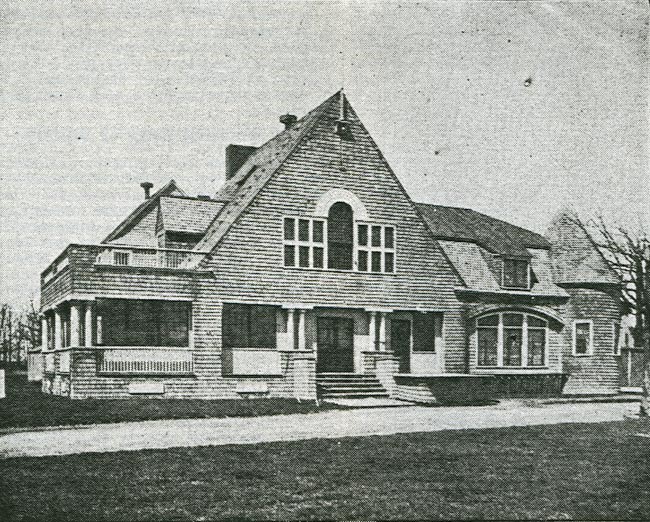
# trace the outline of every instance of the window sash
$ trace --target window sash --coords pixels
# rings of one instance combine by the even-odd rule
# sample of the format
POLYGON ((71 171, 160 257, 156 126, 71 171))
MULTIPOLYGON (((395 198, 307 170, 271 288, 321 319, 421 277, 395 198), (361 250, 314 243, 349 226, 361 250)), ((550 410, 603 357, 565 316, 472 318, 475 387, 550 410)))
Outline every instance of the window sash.
POLYGON ((548 322, 540 317, 522 312, 506 311, 482 316, 476 319, 476 335, 477 367, 501 367, 505 368, 534 367, 546 367, 548 363, 548 322), (486 345, 489 340, 494 346, 486 345), (533 326, 529 325, 529 319, 533 326), (545 326, 539 326, 542 322, 545 326), (515 316, 520 316, 520 320, 515 316))
POLYGON ((506 288, 513 288, 528 289, 530 286, 530 264, 528 260, 504 258, 502 262, 502 286, 506 288))
POLYGON ((593 355, 593 323, 589 320, 579 320, 573 322, 573 355, 582 356, 593 355))
POLYGON ((326 262, 325 257, 325 221, 321 219, 292 217, 285 217, 283 220, 283 266, 288 267, 311 268, 323 268, 326 262))

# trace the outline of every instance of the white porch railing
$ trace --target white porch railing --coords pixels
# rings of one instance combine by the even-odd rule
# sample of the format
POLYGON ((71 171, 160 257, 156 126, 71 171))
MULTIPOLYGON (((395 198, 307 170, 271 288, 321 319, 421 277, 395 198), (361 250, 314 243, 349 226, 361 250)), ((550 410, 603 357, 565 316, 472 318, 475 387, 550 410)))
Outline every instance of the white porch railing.
POLYGON ((133 347, 112 347, 110 348, 98 348, 97 369, 98 373, 107 374, 145 374, 180 375, 193 373, 193 363, 192 352, 186 349, 178 349, 162 347, 143 348, 133 347))
POLYGON ((106 246, 98 253, 95 264, 99 265, 152 268, 188 269, 195 268, 201 260, 205 257, 206 253, 176 249, 164 249, 112 246, 106 246))
POLYGON ((55 371, 55 353, 53 352, 48 352, 44 354, 45 363, 44 361, 44 371, 47 373, 54 373, 55 371))

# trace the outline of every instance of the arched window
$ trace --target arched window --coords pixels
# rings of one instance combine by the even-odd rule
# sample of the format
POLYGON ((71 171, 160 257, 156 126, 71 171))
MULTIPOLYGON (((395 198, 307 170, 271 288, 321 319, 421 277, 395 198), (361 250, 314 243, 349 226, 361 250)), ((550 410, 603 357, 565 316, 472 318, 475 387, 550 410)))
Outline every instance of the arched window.
POLYGON ((512 367, 529 366, 545 366, 547 357, 547 321, 532 315, 514 312, 505 312, 479 317, 476 322, 477 336, 477 360, 478 366, 508 366, 512 367))
POLYGON ((335 269, 351 270, 353 266, 353 211, 349 204, 341 202, 337 202, 330 207, 328 215, 327 235, 328 243, 328 252, 327 256, 328 268, 335 269))

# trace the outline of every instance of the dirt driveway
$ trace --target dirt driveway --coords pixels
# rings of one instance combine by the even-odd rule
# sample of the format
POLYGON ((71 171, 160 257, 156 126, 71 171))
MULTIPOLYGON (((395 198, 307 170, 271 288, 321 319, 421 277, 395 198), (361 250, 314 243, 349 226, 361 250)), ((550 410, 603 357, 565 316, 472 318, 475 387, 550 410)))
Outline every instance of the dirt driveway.
POLYGON ((321 413, 248 418, 169 420, 136 422, 19 432, 0 435, 0 458, 57 455, 91 452, 107 452, 178 447, 209 446, 232 444, 251 444, 263 442, 396 434, 403 433, 563 423, 590 423, 620 420, 638 410, 637 404, 618 403, 554 404, 531 406, 515 402, 508 402, 486 407, 423 407, 383 408, 329 411, 321 413))

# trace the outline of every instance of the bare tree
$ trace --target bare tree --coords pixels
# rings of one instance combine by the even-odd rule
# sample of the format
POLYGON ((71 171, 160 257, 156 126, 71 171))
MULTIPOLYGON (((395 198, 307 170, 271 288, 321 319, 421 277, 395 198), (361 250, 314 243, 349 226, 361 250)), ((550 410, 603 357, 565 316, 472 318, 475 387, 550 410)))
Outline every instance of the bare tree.
POLYGON ((640 416, 650 416, 650 237, 647 231, 641 230, 635 234, 625 227, 608 224, 602 216, 586 222, 576 219, 577 224, 585 231, 599 251, 610 269, 617 274, 621 283, 622 313, 633 313, 636 318, 636 325, 633 331, 635 345, 643 347, 643 367, 642 396, 640 410, 640 416))

